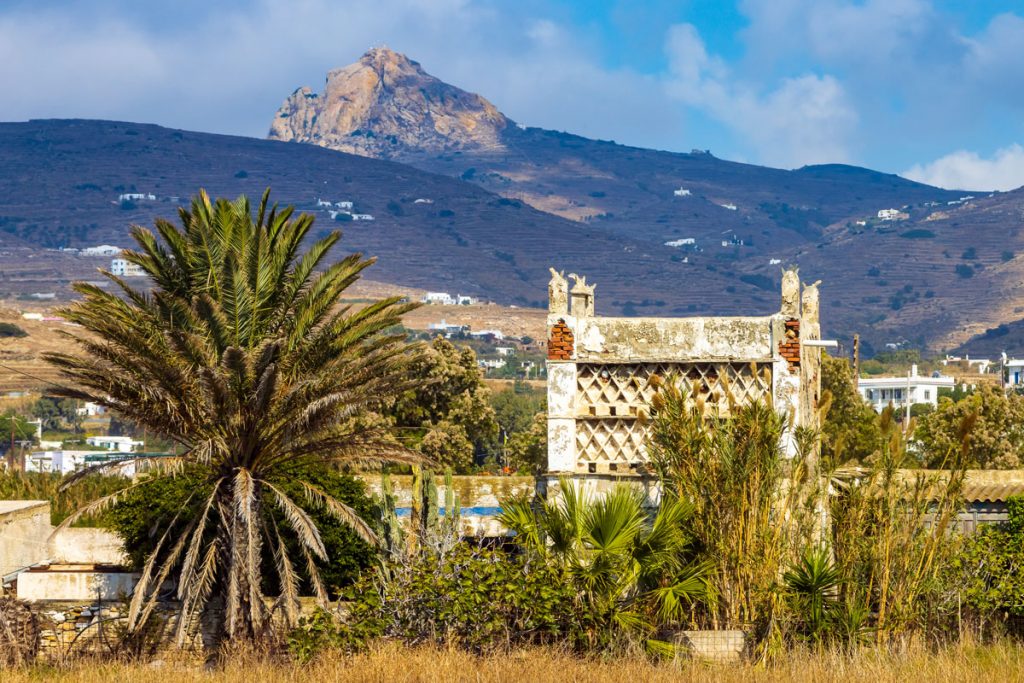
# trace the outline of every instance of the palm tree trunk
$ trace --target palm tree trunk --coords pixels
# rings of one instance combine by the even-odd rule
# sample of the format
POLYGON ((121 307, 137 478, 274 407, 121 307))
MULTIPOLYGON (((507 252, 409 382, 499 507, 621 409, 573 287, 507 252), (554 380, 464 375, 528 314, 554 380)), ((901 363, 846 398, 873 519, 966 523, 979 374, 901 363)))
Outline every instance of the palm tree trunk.
POLYGON ((230 515, 226 606, 225 635, 232 640, 254 640, 263 635, 267 625, 267 609, 263 599, 262 587, 260 583, 262 546, 259 522, 261 515, 262 503, 258 490, 250 492, 237 490, 237 479, 226 497, 230 498, 222 508, 228 510, 230 515))

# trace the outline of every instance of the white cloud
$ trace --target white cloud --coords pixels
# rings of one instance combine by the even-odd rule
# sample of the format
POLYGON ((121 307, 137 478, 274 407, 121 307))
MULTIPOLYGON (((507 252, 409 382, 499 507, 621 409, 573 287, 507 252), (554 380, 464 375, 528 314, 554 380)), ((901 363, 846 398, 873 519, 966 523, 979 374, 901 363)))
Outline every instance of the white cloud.
POLYGON ((688 23, 671 26, 666 47, 670 62, 670 74, 666 80, 666 91, 688 105, 701 109, 728 126, 752 143, 763 163, 786 166, 845 161, 850 158, 848 144, 857 122, 857 113, 849 101, 841 83, 830 75, 805 74, 780 80, 774 88, 765 91, 732 75, 722 59, 709 53, 695 27, 688 23))
POLYGON ((1007 191, 1024 186, 1024 148, 1019 144, 1013 144, 995 152, 990 158, 984 158, 975 152, 960 150, 944 156, 927 164, 918 164, 901 174, 909 179, 948 189, 993 190, 1007 191))
POLYGON ((197 130, 264 136, 276 108, 297 86, 308 85, 319 91, 327 70, 351 63, 371 45, 386 44, 420 62, 428 72, 460 87, 481 93, 516 121, 639 145, 673 146, 683 119, 682 109, 663 93, 655 79, 627 69, 604 68, 591 46, 570 27, 530 13, 475 0, 260 0, 232 7, 226 3, 195 8, 196 21, 149 21, 127 1, 100 0, 87 11, 75 4, 42 12, 33 6, 0 11, 0 120, 52 117, 110 118, 143 121, 197 130))

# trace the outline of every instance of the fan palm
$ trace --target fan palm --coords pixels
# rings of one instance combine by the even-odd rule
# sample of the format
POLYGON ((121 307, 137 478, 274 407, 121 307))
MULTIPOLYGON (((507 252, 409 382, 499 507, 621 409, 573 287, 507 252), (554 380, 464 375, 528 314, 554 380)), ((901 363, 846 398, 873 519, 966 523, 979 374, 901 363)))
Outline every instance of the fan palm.
MULTIPOLYGON (((129 608, 129 630, 138 630, 153 610, 160 587, 174 574, 182 609, 178 630, 179 643, 215 592, 224 602, 223 634, 235 638, 257 638, 266 632, 272 613, 279 608, 288 624, 297 617, 298 566, 303 566, 318 597, 327 598, 314 560, 325 557, 324 544, 307 509, 316 505, 348 524, 366 540, 377 541, 371 529, 354 511, 312 483, 299 479, 301 498, 289 497, 280 485, 312 467, 369 459, 419 460, 356 418, 364 409, 407 388, 403 379, 410 349, 402 335, 386 333, 412 305, 390 297, 356 310, 339 305, 339 297, 373 261, 355 253, 331 264, 326 258, 341 236, 334 231, 301 250, 314 218, 268 203, 269 189, 253 212, 248 199, 212 201, 203 191, 180 214, 181 226, 157 219, 154 232, 136 225, 130 233, 139 247, 123 256, 146 272, 154 287, 147 293, 106 272, 120 291, 117 295, 87 282, 74 285, 81 298, 62 313, 91 334, 73 337, 79 352, 47 355, 68 383, 57 394, 95 402, 178 444, 184 454, 168 463, 149 459, 153 476, 170 476, 184 468, 202 473, 206 483, 167 525, 144 565, 129 608), (265 599, 261 560, 270 557, 280 596, 271 604, 265 599), (286 537, 298 540, 299 557, 290 557, 286 537), (268 512, 275 506, 287 522, 279 526, 268 512)), ((115 504, 125 489, 92 502, 65 523, 115 504)), ((124 462, 93 467, 70 477, 67 486, 88 473, 124 462)))
POLYGON ((536 506, 525 496, 503 502, 500 521, 516 534, 516 542, 536 556, 555 562, 566 568, 591 616, 632 633, 651 632, 656 623, 678 622, 683 619, 689 606, 705 596, 704 568, 689 561, 690 539, 686 524, 692 512, 692 506, 667 496, 653 515, 645 508, 643 496, 637 489, 623 485, 600 497, 591 498, 577 485, 564 478, 560 483, 560 495, 536 506))

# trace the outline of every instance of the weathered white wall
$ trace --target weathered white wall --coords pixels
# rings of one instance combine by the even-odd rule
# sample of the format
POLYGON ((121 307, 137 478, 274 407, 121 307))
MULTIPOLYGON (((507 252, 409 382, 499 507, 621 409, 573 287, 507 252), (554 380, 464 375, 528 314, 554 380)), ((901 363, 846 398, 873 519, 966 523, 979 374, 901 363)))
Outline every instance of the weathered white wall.
POLYGON ((576 361, 671 361, 675 362, 729 360, 742 361, 756 361, 769 360, 775 355, 772 346, 772 317, 654 318, 618 318, 602 317, 579 319, 575 321, 576 361))
POLYGON ((577 385, 576 364, 571 362, 560 362, 548 361, 547 397, 548 407, 548 472, 574 472, 577 466, 576 435, 575 430, 577 385))
POLYGON ((24 571, 17 578, 17 595, 19 599, 29 601, 85 601, 96 600, 98 595, 104 600, 115 600, 129 595, 140 577, 139 573, 74 570, 61 571, 52 568, 44 571, 24 571))
POLYGON ((128 562, 120 538, 110 530, 99 528, 76 528, 72 527, 60 531, 51 537, 48 545, 49 559, 54 562, 63 563, 120 565, 128 562))
POLYGON ((0 577, 48 559, 47 538, 52 530, 50 523, 50 504, 46 501, 0 501, 0 577))

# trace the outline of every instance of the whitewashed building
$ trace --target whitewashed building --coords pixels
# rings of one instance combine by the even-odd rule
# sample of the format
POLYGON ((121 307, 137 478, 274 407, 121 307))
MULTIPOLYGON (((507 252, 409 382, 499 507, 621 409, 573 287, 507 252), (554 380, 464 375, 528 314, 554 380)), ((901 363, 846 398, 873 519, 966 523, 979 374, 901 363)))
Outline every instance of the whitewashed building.
POLYGON ((99 245, 99 246, 84 248, 79 251, 79 255, 84 256, 103 256, 112 257, 120 255, 122 251, 120 247, 109 245, 99 245))
POLYGON ((421 300, 423 304, 434 305, 455 305, 457 300, 447 292, 426 292, 421 300))
POLYGON ((94 417, 106 414, 107 409, 103 406, 94 402, 85 402, 82 407, 77 408, 76 413, 83 416, 90 417, 94 417))
POLYGON ((944 388, 952 390, 956 383, 953 377, 940 375, 936 376, 919 376, 916 363, 908 376, 898 377, 881 377, 859 378, 858 389, 862 396, 878 413, 891 404, 897 409, 905 408, 907 404, 928 404, 934 407, 938 405, 939 390, 944 388))
POLYGON ((695 238, 689 237, 691 238, 681 238, 676 240, 668 241, 664 243, 665 246, 674 247, 692 246, 696 246, 696 242, 695 238))
POLYGON ((146 274, 138 264, 132 263, 123 258, 116 258, 111 261, 110 274, 120 277, 140 277, 146 274))
POLYGON ((91 436, 86 438, 86 443, 92 446, 105 448, 109 451, 126 452, 133 452, 141 449, 144 445, 144 441, 134 440, 130 437, 124 436, 113 436, 104 435, 100 436, 91 436))
POLYGON ((1016 388, 1024 387, 1024 359, 1007 359, 1003 364, 1006 374, 1007 387, 1016 388))

